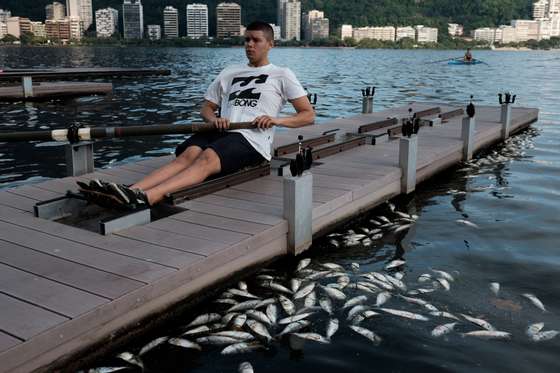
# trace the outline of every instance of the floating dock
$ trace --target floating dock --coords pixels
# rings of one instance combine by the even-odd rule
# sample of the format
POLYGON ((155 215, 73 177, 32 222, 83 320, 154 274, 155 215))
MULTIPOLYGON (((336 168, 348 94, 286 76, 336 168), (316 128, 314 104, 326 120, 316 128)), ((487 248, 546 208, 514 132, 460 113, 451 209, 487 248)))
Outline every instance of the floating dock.
POLYGON ((170 75, 170 70, 166 69, 125 68, 120 68, 108 67, 106 68, 65 68, 43 69, 5 69, 0 72, 0 81, 16 81, 20 80, 24 77, 30 77, 35 80, 41 80, 76 79, 85 79, 106 77, 141 76, 170 75))
POLYGON ((112 94, 113 88, 112 83, 73 82, 57 82, 55 83, 37 83, 32 85, 32 94, 27 96, 23 86, 0 86, 0 101, 40 101, 58 98, 67 98, 94 95, 107 95, 112 94))
MULTIPOLYGON (((0 372, 52 371, 69 365, 81 353, 110 342, 112 337, 147 318, 164 312, 170 307, 251 266, 292 253, 290 224, 285 218, 285 178, 274 173, 176 204, 174 212, 153 222, 124 229, 105 236, 83 228, 34 217, 34 207, 39 202, 63 196, 67 190, 76 190, 75 181, 96 178, 131 184, 173 158, 166 156, 96 171, 82 176, 50 180, 0 192, 0 307, 3 313, 0 322, 0 372)), ((500 107, 477 106, 474 128, 459 108, 443 104, 414 103, 410 107, 426 119, 418 134, 406 139, 400 133, 399 120, 408 116, 409 106, 333 120, 314 126, 277 132, 274 145, 280 159, 293 159, 293 143, 301 133, 305 139, 323 138, 313 152, 312 181, 312 235, 321 235, 334 225, 359 214, 391 198, 412 191, 417 184, 458 163, 472 152, 502 141, 510 134, 522 130, 538 119, 538 109, 515 107, 505 113, 500 107), (415 149, 415 159, 410 158, 410 149, 415 149), (504 133, 504 119, 509 124, 504 133), (341 134, 345 136, 345 142, 340 141, 341 134)))

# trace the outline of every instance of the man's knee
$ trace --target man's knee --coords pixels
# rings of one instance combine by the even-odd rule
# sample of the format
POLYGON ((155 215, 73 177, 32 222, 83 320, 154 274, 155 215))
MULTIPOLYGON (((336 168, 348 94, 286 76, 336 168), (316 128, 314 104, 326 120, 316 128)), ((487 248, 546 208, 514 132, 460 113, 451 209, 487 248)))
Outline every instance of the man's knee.
POLYGON ((186 166, 190 166, 193 162, 203 151, 200 147, 196 146, 189 146, 188 148, 176 157, 175 161, 179 163, 183 164, 186 166))
POLYGON ((196 159, 195 163, 200 167, 206 170, 210 174, 220 172, 221 168, 221 162, 219 157, 213 149, 209 148, 200 153, 200 154, 196 159))

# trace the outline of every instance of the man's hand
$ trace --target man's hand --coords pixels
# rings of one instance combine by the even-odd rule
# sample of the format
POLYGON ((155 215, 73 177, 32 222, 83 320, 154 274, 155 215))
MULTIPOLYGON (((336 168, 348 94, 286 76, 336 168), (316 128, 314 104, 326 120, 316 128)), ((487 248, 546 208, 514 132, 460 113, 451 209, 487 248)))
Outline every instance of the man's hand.
POLYGON ((216 128, 223 131, 229 129, 230 125, 230 123, 228 119, 226 118, 216 118, 211 121, 211 122, 216 128))
POLYGON ((265 115, 257 117, 253 120, 253 124, 255 124, 258 128, 262 129, 266 129, 270 128, 276 124, 277 119, 271 117, 266 115, 265 115))

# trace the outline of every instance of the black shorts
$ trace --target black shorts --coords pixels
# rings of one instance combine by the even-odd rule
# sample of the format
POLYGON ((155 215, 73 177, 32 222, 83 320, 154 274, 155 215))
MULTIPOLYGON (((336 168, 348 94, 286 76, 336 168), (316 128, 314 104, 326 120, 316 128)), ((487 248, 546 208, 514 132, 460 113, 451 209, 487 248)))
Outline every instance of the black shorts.
POLYGON ((182 153, 190 146, 198 146, 203 150, 210 148, 216 152, 220 159, 221 167, 221 171, 218 175, 224 175, 232 173, 246 167, 257 165, 267 160, 259 153, 253 147, 240 133, 232 132, 209 132, 205 133, 196 133, 178 146, 175 151, 176 157, 182 153))

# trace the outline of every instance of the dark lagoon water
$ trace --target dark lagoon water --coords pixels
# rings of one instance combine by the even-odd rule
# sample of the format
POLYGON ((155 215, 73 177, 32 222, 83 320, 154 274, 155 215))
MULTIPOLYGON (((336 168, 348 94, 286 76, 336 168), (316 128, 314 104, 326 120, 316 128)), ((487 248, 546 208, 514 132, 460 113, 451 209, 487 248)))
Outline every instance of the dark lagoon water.
MULTIPOLYGON (((436 339, 429 333, 437 325, 454 321, 432 316, 426 323, 382 314, 363 321, 360 325, 374 331, 384 340, 377 346, 348 328, 347 310, 340 310, 342 302, 337 302, 334 314, 340 321, 340 328, 329 344, 306 342, 302 349, 295 349, 288 338, 273 341, 267 350, 224 357, 218 347, 205 347, 201 353, 163 344, 142 356, 147 372, 234 372, 241 361, 250 361, 256 372, 309 372, 312 368, 326 372, 473 372, 560 372, 560 337, 539 343, 532 342, 524 332, 530 323, 545 322, 544 330, 560 330, 560 102, 560 52, 476 52, 476 56, 489 65, 459 66, 428 62, 460 55, 455 51, 409 51, 330 49, 275 49, 271 59, 275 64, 290 66, 309 90, 319 96, 317 110, 319 121, 358 113, 361 107, 360 89, 370 84, 379 87, 374 106, 379 110, 412 101, 440 101, 463 105, 472 93, 479 104, 497 104, 496 92, 509 89, 518 95, 518 105, 540 108, 540 121, 508 143, 479 155, 479 166, 449 171, 421 185, 414 195, 395 201, 397 210, 418 215, 417 223, 400 235, 388 234, 370 244, 334 247, 329 237, 318 241, 307 255, 312 259, 311 267, 319 269, 319 263, 333 262, 349 270, 352 262, 360 264, 359 272, 350 274, 352 281, 368 271, 379 271, 396 256, 407 260, 401 271, 410 290, 418 288, 417 277, 434 269, 446 270, 455 278, 450 291, 441 290, 420 296, 441 310, 484 318, 499 330, 511 332, 511 339, 502 341, 464 337, 460 334, 480 328, 462 319, 451 334, 436 339), (535 294, 549 310, 544 313, 522 296, 523 292, 535 294), (489 290, 490 281, 502 284, 498 297, 489 290), (476 227, 458 223, 459 218, 474 223, 476 227)), ((244 61, 242 49, 51 48, 47 49, 0 48, 0 66, 10 67, 91 66, 156 67, 172 69, 172 76, 114 80, 114 95, 110 98, 84 98, 65 102, 0 104, 0 130, 62 128, 73 121, 92 126, 169 123, 184 123, 198 118, 198 108, 206 86, 225 65, 244 61)), ((58 144, 0 144, 0 187, 4 188, 65 175, 63 150, 58 144)), ((96 143, 96 165, 106 167, 172 152, 181 137, 169 136, 96 143)), ((152 338, 165 335, 177 336, 197 314, 225 310, 210 300, 161 329, 114 353, 127 350, 135 353, 152 338)), ((374 229, 369 219, 383 214, 394 220, 395 216, 385 205, 334 232, 343 234, 363 228, 374 229)), ((271 268, 285 286, 294 275, 295 262, 282 262, 271 268)), ((428 315, 426 311, 395 296, 385 306, 428 315)), ((313 315, 310 330, 324 335, 329 315, 320 311, 313 315)), ((258 286, 255 277, 246 278, 250 292, 266 298, 270 293, 258 286)), ((123 365, 120 361, 109 356, 98 361, 99 365, 123 365)), ((330 278, 318 280, 324 285, 337 280, 330 278)), ((354 290, 345 290, 349 297, 359 294, 354 290)))

